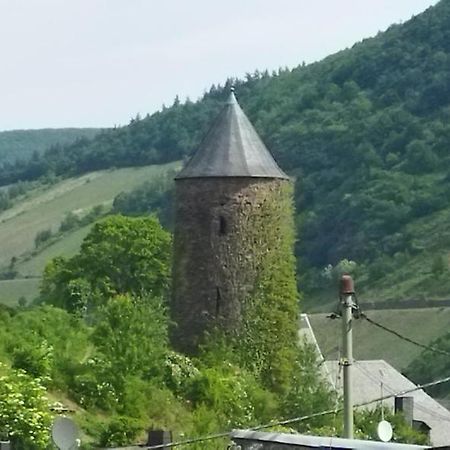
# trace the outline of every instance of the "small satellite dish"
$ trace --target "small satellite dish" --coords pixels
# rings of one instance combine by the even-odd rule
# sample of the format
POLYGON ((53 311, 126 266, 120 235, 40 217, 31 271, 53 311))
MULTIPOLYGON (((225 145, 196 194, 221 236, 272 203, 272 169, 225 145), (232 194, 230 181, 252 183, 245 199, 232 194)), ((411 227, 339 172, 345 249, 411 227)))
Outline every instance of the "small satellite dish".
POLYGON ((60 450, 71 450, 75 449, 79 447, 79 441, 78 437, 79 433, 78 428, 74 421, 69 418, 65 417, 57 417, 54 422, 52 428, 52 438, 54 443, 58 448, 60 450))
POLYGON ((377 429, 377 433, 380 440, 384 442, 389 442, 392 438, 393 434, 393 430, 391 425, 388 421, 384 420, 382 420, 378 425, 377 429))

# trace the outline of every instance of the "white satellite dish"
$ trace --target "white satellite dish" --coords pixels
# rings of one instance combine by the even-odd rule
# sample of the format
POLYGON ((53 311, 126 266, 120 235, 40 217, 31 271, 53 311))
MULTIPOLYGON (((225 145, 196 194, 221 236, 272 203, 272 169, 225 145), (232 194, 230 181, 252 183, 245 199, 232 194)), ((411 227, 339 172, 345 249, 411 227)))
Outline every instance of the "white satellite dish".
POLYGON ((79 447, 79 441, 78 437, 79 433, 78 428, 74 421, 69 418, 65 417, 57 417, 54 422, 52 428, 52 438, 54 443, 58 448, 60 450, 71 450, 75 449, 79 447))
POLYGON ((393 430, 391 425, 388 421, 384 420, 382 420, 378 425, 377 430, 377 434, 380 440, 384 442, 389 442, 392 438, 393 434, 393 430))

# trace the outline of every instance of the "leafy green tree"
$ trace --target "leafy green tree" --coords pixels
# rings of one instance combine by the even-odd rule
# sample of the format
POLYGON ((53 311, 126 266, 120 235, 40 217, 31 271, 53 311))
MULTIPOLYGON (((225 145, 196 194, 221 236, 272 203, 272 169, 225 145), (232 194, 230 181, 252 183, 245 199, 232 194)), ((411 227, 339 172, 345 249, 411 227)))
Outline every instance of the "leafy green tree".
POLYGON ((440 276, 445 272, 447 267, 446 268, 445 258, 441 255, 436 255, 433 259, 431 269, 431 271, 434 277, 436 277, 436 278, 440 276))
MULTIPOLYGON (((281 408, 282 413, 285 418, 299 417, 315 413, 315 412, 333 409, 336 404, 336 395, 332 390, 321 374, 316 351, 312 345, 303 342, 299 347, 294 367, 292 378, 289 389, 284 396, 282 401, 281 408)), ((318 430, 324 427, 332 426, 333 422, 333 417, 330 415, 311 419, 307 421, 303 421, 293 425, 298 431, 303 432, 314 430, 318 430)))
POLYGON ((412 173, 422 173, 432 171, 436 169, 439 163, 439 160, 436 155, 427 143, 422 141, 416 140, 409 143, 406 149, 407 166, 412 173))
POLYGON ((169 286, 170 268, 171 237, 161 226, 155 217, 139 218, 131 218, 120 216, 111 216, 95 224, 83 242, 80 253, 68 260, 60 257, 53 260, 46 267, 41 287, 41 296, 44 301, 72 311, 95 308, 114 295, 128 293, 140 296, 146 294, 156 297, 164 296, 169 286))
POLYGON ((3 342, 13 367, 26 371, 29 375, 37 377, 45 377, 45 384, 61 389, 65 389, 71 376, 71 369, 85 357, 89 345, 88 340, 88 329, 83 321, 64 310, 50 306, 40 306, 20 311, 14 314, 7 319, 3 319, 3 327, 7 333, 3 342))
MULTIPOLYGON (((160 299, 152 298, 134 298, 129 295, 116 295, 96 311, 96 320, 89 339, 93 346, 90 357, 76 368, 71 381, 71 388, 76 399, 85 407, 97 407, 107 410, 117 410, 124 414, 131 413, 140 414, 139 408, 130 404, 130 402, 136 403, 136 394, 130 386, 137 386, 131 380, 151 380, 151 382, 162 381, 165 373, 165 365, 168 352, 168 322, 164 305, 160 299)), ((146 388, 137 387, 141 391, 146 388)))
POLYGON ((98 310, 98 317, 91 338, 96 348, 106 359, 110 361, 112 370, 124 376, 129 374, 146 376, 160 374, 164 371, 165 358, 168 350, 168 322, 165 309, 161 300, 154 298, 133 298, 128 295, 120 295, 111 299, 98 310))

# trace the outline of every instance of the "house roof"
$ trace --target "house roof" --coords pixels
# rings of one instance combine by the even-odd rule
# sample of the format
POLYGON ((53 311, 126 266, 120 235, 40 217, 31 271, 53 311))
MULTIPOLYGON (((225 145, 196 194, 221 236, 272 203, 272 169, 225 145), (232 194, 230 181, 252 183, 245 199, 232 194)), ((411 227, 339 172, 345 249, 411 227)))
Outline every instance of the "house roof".
POLYGON ((175 179, 215 177, 248 177, 289 179, 287 175, 281 170, 267 149, 238 103, 232 90, 224 107, 192 157, 175 179))
MULTIPOLYGON (((353 396, 355 404, 366 402, 381 397, 381 382, 383 386, 383 395, 396 394, 413 389, 417 386, 384 360, 372 360, 368 361, 354 361, 352 374, 353 396)), ((430 437, 433 445, 448 445, 450 441, 450 412, 421 389, 405 394, 414 398, 413 420, 425 422, 431 428, 430 437)), ((327 361, 326 364, 338 390, 342 390, 342 375, 337 361, 327 361)), ((394 397, 383 401, 384 405, 394 410, 394 397)))
MULTIPOLYGON (((315 448, 322 449, 350 449, 373 450, 386 450, 390 449, 407 450, 415 450, 424 449, 430 447, 408 444, 402 444, 389 442, 387 443, 382 442, 332 437, 326 437, 296 434, 291 434, 272 432, 260 432, 249 430, 236 430, 231 433, 231 439, 239 444, 251 442, 260 443, 260 446, 254 448, 269 449, 276 448, 273 444, 277 444, 283 448, 291 447, 301 449, 315 448), (272 444, 266 447, 263 443, 272 444)), ((254 447, 246 447, 244 444, 244 448, 252 448, 254 447)))

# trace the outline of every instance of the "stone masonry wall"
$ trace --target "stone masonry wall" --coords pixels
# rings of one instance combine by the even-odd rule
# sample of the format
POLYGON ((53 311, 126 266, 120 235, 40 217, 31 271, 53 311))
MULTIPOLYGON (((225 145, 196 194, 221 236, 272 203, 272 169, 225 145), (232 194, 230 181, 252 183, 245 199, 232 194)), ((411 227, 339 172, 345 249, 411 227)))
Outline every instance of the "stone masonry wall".
POLYGON ((173 334, 174 343, 181 350, 192 353, 196 350, 205 331, 216 325, 231 332, 238 331, 242 324, 242 316, 246 299, 255 287, 260 269, 268 255, 283 245, 282 223, 292 222, 291 209, 283 207, 286 197, 286 187, 290 185, 290 181, 279 179, 247 178, 197 178, 176 180, 176 196, 174 242, 172 317, 177 325, 173 334))

